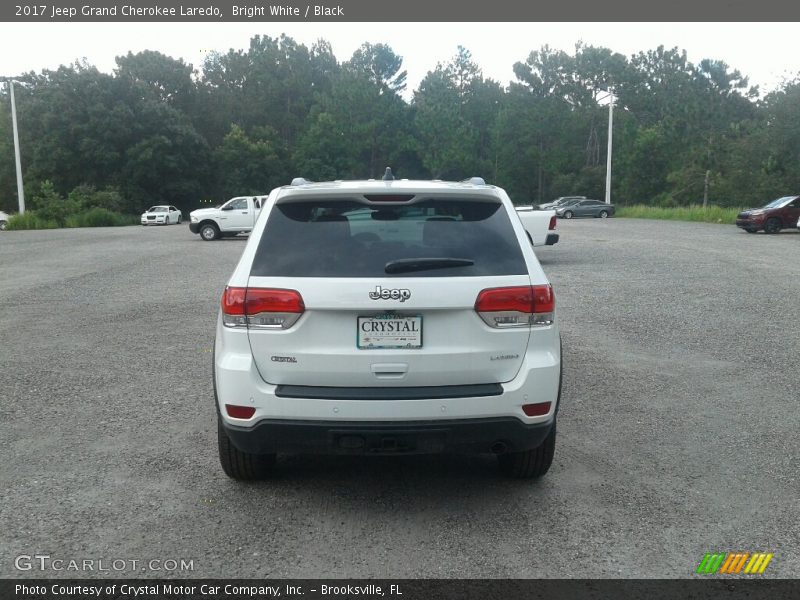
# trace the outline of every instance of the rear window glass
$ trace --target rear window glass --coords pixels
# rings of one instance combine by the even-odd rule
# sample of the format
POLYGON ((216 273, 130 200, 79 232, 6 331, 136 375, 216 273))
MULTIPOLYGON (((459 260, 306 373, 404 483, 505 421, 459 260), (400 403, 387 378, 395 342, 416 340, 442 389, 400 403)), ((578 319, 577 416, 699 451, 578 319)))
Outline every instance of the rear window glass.
POLYGON ((408 205, 366 205, 353 201, 300 201, 276 205, 270 214, 251 269, 251 275, 291 277, 428 277, 506 275, 527 274, 527 267, 508 216, 502 204, 488 201, 432 199, 408 205), (399 260, 405 268, 395 269, 386 266, 399 260))

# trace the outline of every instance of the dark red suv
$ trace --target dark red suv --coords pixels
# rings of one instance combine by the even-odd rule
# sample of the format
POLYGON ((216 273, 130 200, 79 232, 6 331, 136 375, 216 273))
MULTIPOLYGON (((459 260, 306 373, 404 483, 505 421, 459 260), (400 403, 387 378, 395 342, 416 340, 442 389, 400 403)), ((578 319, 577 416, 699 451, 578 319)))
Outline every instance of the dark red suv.
POLYGON ((785 228, 796 228, 800 214, 800 196, 786 196, 773 201, 760 208, 746 210, 738 214, 736 220, 736 225, 750 233, 754 233, 762 229, 767 233, 776 233, 785 228))

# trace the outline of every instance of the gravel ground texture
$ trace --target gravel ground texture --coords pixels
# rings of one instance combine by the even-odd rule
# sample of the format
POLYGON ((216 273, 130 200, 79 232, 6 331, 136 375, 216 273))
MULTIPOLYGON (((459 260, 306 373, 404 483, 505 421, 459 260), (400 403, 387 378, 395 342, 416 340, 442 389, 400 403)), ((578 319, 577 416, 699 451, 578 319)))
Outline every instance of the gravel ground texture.
POLYGON ((502 479, 491 456, 381 457, 280 457, 275 478, 253 485, 226 479, 218 464, 211 380, 211 353, 219 296, 246 242, 238 237, 205 244, 185 227, 86 229, 0 233, 0 448, 0 577, 65 576, 330 577, 608 577, 679 578, 691 576, 706 551, 775 552, 765 577, 800 578, 800 417, 800 233, 748 235, 732 226, 624 219, 559 221, 560 243, 536 251, 556 291, 564 343, 565 375, 556 457, 549 475, 534 483, 502 479), (14 558, 40 553, 55 559, 142 561, 120 572, 19 571, 14 558), (192 560, 192 571, 169 571, 140 566, 152 560, 192 560))

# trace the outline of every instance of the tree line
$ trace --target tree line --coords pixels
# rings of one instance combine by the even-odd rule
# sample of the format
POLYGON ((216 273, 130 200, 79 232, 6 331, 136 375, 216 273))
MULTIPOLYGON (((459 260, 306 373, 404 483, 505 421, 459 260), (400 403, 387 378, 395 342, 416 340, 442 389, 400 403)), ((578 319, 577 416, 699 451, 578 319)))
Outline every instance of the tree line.
MULTIPOLYGON (((308 47, 288 37, 254 36, 247 49, 210 54, 200 68, 151 50, 117 57, 114 72, 104 73, 84 62, 15 77, 22 84, 15 87, 26 197, 34 197, 43 187, 49 196, 67 199, 77 189, 83 197, 112 198, 115 211, 137 213, 152 204, 173 204, 186 211, 236 195, 262 194, 299 176, 314 180, 379 178, 388 164, 402 178, 461 179, 476 175, 505 188, 516 203, 525 204, 573 194, 604 197, 609 88, 615 95, 612 201, 622 204, 682 205, 698 203, 706 192, 710 203, 725 206, 752 206, 781 195, 800 191, 800 78, 761 96, 742 73, 715 59, 692 64, 684 51, 660 47, 626 57, 607 48, 578 44, 572 54, 544 46, 514 65, 515 80, 506 87, 485 76, 466 48, 428 73, 407 101, 402 58, 385 44, 363 44, 348 60, 339 62, 324 39, 308 47)), ((8 92, 3 90, 0 123, 0 209, 16 210, 17 198, 8 92)))

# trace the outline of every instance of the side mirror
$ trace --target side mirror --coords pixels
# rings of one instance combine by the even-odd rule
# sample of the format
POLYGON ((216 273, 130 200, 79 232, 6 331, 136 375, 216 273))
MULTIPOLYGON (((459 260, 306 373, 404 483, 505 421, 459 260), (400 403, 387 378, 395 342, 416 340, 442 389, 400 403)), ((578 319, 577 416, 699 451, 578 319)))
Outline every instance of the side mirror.
POLYGON ((229 211, 233 209, 232 205, 226 205, 221 208, 221 210, 225 211, 229 211))
POLYGON ((535 245, 534 244, 533 239, 529 231, 527 230, 525 230, 527 236, 530 242, 531 246, 535 245))

